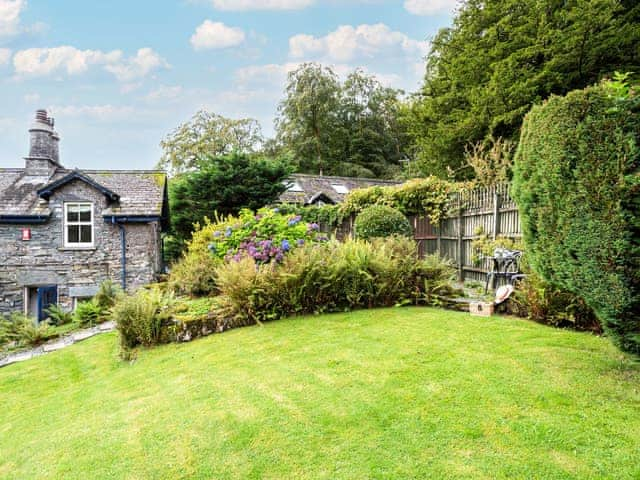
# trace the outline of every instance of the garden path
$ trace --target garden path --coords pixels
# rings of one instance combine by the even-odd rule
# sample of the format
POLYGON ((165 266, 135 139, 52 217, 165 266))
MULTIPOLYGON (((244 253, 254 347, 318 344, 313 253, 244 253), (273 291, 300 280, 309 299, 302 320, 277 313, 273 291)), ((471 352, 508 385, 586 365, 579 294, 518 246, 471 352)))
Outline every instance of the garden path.
POLYGON ((70 333, 54 340, 52 340, 32 349, 9 353, 8 355, 0 354, 0 367, 27 360, 64 348, 86 339, 102 333, 113 331, 116 327, 115 322, 110 321, 99 324, 95 326, 70 333))

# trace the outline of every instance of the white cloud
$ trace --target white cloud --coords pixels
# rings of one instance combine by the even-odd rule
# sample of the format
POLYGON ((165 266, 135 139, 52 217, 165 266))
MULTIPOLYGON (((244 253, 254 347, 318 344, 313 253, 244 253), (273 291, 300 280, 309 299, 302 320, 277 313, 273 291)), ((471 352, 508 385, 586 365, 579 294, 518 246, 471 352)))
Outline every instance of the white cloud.
POLYGON ((120 89, 119 89, 121 93, 126 94, 130 93, 139 89, 143 86, 143 82, 139 81, 135 81, 137 82, 133 82, 125 83, 121 84, 120 89))
POLYGON ((348 62, 357 59, 371 59, 383 56, 396 57, 409 57, 424 56, 428 49, 428 43, 412 39, 402 32, 394 31, 384 24, 380 23, 372 25, 363 24, 356 27, 349 25, 344 25, 323 37, 315 37, 311 35, 301 34, 289 38, 289 52, 292 58, 313 58, 333 62, 348 62))
MULTIPOLYGON (((285 86, 288 73, 293 71, 302 64, 295 62, 290 62, 283 64, 276 64, 254 65, 240 68, 236 70, 234 75, 238 88, 243 90, 267 87, 275 87, 272 91, 276 96, 280 96, 285 86)), ((395 73, 378 73, 365 66, 358 67, 363 73, 375 76, 383 86, 393 87, 397 88, 403 84, 403 77, 395 73)), ((340 79, 344 81, 350 73, 354 72, 356 67, 346 64, 333 64, 329 66, 340 79)))
POLYGON ((153 71, 162 68, 169 68, 170 66, 166 60, 150 48, 140 48, 134 57, 130 57, 120 62, 107 65, 104 69, 115 75, 118 80, 122 82, 130 82, 137 79, 143 78, 153 71))
POLYGON ((240 68, 235 71, 235 77, 238 84, 242 86, 250 84, 263 84, 278 85, 284 88, 284 83, 288 73, 296 69, 300 63, 293 62, 283 64, 276 64, 254 65, 240 68))
POLYGON ((26 1, 22 0, 0 0, 0 36, 5 36, 17 34, 19 32, 20 20, 20 14, 26 5, 26 1))
POLYGON ((405 0, 404 7, 410 14, 427 16, 442 13, 452 13, 459 3, 459 0, 405 0))
POLYGON ((59 73, 65 73, 69 75, 76 75, 84 73, 93 65, 103 65, 105 70, 115 75, 119 81, 128 82, 144 77, 154 70, 169 67, 168 63, 150 48, 140 48, 134 57, 124 58, 121 50, 114 50, 110 52, 105 52, 97 50, 80 50, 71 46, 61 46, 49 48, 33 48, 19 51, 14 55, 13 62, 16 74, 20 76, 44 76, 59 73))
POLYGON ((216 9, 226 11, 238 11, 261 10, 293 10, 305 8, 314 4, 316 0, 211 0, 211 2, 216 9))
POLYGON ((13 62, 16 74, 30 76, 42 76, 63 71, 70 75, 85 73, 91 65, 95 65, 115 63, 121 59, 122 52, 118 50, 107 52, 92 50, 80 50, 70 45, 50 48, 33 48, 19 51, 14 55, 13 62))
POLYGON ((7 64, 11 56, 11 50, 7 48, 0 48, 0 66, 7 64))
POLYGON ((244 42, 245 38, 245 34, 242 29, 235 27, 230 27, 220 22, 214 22, 206 20, 199 26, 191 37, 190 41, 194 49, 198 50, 205 49, 213 49, 226 48, 236 46, 244 42))
POLYGON ((56 117, 85 117, 103 121, 119 119, 128 117, 135 112, 131 106, 115 106, 108 103, 103 105, 81 105, 51 106, 47 109, 56 117))
POLYGON ((41 96, 37 93, 31 93, 29 94, 25 94, 23 98, 25 102, 25 103, 29 103, 31 104, 39 102, 41 96))
POLYGON ((183 89, 180 85, 174 86, 166 86, 162 85, 148 93, 145 97, 146 101, 151 103, 160 102, 164 102, 177 99, 183 93, 183 89))
POLYGON ((17 122, 13 118, 5 117, 0 117, 0 132, 4 133, 4 132, 8 131, 16 126, 17 122))

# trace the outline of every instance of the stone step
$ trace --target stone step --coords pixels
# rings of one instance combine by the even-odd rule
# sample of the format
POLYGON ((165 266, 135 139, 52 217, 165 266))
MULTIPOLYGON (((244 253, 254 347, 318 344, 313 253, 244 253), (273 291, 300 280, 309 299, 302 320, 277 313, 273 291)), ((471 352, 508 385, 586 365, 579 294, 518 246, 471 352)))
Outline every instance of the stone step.
POLYGON ((44 344, 42 348, 44 353, 47 353, 61 349, 71 344, 71 343, 66 342, 63 340, 54 343, 44 344))
POLYGON ((73 342, 78 342, 89 338, 97 334, 98 332, 91 330, 85 330, 72 334, 71 337, 73 340, 73 342))

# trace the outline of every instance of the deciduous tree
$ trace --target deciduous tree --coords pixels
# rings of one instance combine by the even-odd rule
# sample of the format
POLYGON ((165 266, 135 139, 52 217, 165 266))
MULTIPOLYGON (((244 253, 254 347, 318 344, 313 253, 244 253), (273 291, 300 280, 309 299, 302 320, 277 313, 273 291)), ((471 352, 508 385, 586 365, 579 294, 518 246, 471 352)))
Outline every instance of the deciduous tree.
POLYGON ((260 145, 263 140, 260 125, 256 120, 248 118, 238 120, 226 118, 217 114, 201 110, 194 115, 191 120, 179 126, 161 142, 163 154, 158 166, 163 169, 167 170, 173 175, 198 169, 200 160, 212 156, 226 155, 234 151, 245 153, 254 152, 260 145))

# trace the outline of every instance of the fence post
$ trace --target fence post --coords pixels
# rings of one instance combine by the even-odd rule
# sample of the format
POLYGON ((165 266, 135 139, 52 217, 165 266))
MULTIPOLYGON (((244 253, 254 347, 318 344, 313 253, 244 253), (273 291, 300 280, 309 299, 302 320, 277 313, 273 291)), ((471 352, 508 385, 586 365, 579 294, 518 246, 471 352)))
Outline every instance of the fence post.
POLYGON ((458 228, 457 251, 457 255, 458 279, 460 282, 464 282, 463 257, 463 236, 464 230, 463 219, 463 210, 461 206, 459 206, 458 215, 458 228))
POLYGON ((494 187, 493 202, 493 231, 492 236, 493 240, 496 240, 498 234, 499 226, 499 208, 500 196, 498 192, 496 187, 494 187))

